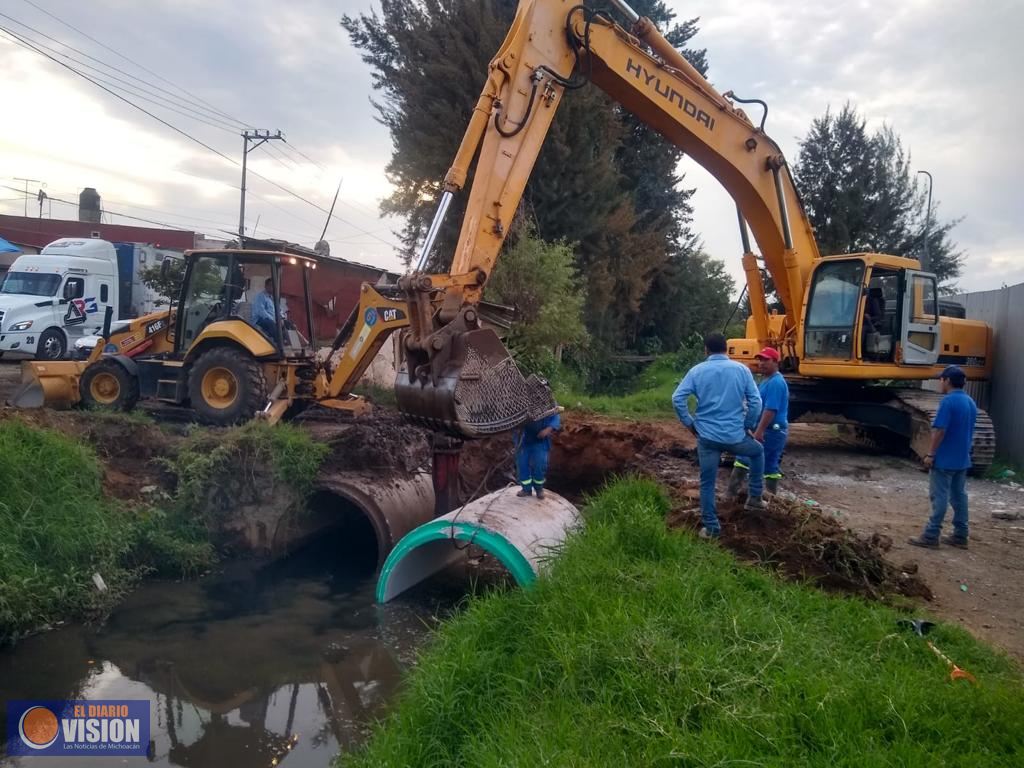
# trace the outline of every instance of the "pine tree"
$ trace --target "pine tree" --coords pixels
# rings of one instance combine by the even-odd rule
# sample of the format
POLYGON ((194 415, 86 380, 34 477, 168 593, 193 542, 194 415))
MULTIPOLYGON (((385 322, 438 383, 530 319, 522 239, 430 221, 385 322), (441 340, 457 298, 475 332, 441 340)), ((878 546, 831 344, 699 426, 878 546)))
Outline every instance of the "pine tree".
MULTIPOLYGON (((865 121, 849 103, 837 115, 829 111, 814 121, 807 135, 801 142, 794 168, 794 173, 822 255, 871 251, 921 259, 924 254, 927 207, 926 189, 910 171, 911 159, 895 130, 885 125, 873 133, 868 132, 865 121)), ((960 274, 964 256, 948 235, 960 220, 940 221, 936 216, 938 205, 934 203, 928 237, 929 267, 946 289, 960 274)))

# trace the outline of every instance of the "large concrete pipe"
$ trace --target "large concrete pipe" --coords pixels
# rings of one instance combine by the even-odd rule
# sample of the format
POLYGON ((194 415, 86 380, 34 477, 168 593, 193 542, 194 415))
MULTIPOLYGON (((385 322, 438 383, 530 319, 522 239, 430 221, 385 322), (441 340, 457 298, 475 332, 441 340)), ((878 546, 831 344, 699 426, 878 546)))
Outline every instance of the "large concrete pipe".
POLYGON ((354 514, 364 516, 372 528, 376 544, 378 566, 383 563, 391 550, 402 537, 434 516, 434 498, 430 473, 407 475, 385 475, 362 471, 338 473, 318 479, 314 494, 318 501, 307 508, 281 518, 276 528, 271 549, 273 555, 283 554, 299 547, 319 532, 336 525, 354 514))
POLYGON ((520 586, 527 586, 535 580, 543 564, 580 522, 578 510, 567 500, 549 491, 543 500, 517 497, 518 487, 510 487, 483 496, 461 508, 418 527, 398 542, 385 561, 378 580, 376 595, 378 602, 384 603, 457 561, 470 543, 495 556, 520 586))

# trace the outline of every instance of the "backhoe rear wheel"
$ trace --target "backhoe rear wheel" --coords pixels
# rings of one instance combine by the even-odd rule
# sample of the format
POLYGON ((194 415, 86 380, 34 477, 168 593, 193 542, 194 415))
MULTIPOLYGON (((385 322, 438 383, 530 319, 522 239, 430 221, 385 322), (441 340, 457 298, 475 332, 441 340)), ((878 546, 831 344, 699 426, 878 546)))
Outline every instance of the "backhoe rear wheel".
POLYGON ((189 376, 188 390, 192 406, 203 423, 220 426, 236 424, 252 418, 266 404, 267 388, 262 368, 256 360, 243 350, 227 347, 217 347, 202 353, 192 366, 189 376))
POLYGON ((82 403, 89 408, 124 411, 131 411, 138 402, 140 395, 139 382, 137 377, 129 372, 124 366, 112 359, 100 359, 86 368, 79 381, 79 390, 82 403))

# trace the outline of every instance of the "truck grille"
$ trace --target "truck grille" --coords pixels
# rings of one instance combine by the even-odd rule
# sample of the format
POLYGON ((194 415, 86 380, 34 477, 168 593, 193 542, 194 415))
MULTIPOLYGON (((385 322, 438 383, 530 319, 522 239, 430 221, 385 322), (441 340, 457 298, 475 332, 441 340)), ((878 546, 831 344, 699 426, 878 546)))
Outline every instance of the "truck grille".
POLYGON ((5 311, 4 310, 0 310, 0 330, 2 330, 3 326, 3 321, 5 313, 5 311))

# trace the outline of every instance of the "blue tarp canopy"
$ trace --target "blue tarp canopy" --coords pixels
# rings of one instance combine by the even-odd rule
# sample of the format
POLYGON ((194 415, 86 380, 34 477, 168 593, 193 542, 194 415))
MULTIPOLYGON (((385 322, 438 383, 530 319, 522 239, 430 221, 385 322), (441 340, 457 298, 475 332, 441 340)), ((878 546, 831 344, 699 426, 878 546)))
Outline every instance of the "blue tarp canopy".
POLYGON ((1 236, 0 237, 0 253, 21 253, 20 249, 12 244, 1 236))

